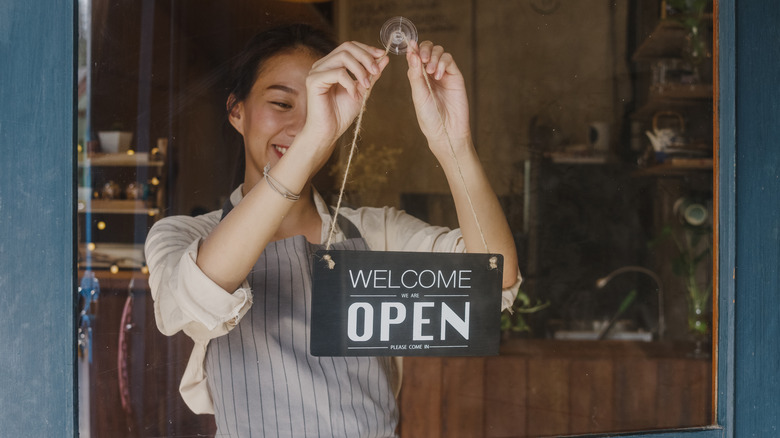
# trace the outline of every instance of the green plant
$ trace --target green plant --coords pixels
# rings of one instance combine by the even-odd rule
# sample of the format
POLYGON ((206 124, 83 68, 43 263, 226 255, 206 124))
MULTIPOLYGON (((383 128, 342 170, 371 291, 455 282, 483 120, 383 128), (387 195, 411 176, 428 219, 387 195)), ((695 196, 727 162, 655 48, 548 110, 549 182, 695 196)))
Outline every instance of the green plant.
POLYGON ((686 293, 686 299, 688 306, 688 326, 692 333, 702 335, 708 334, 709 330, 708 308, 712 294, 712 277, 708 268, 711 264, 712 248, 712 226, 706 223, 692 222, 683 218, 680 223, 673 226, 669 224, 663 228, 659 237, 651 246, 666 240, 672 240, 676 249, 676 254, 671 260, 673 273, 683 280, 686 293))
POLYGON ((522 315, 537 312, 549 306, 549 301, 544 303, 537 301, 536 305, 533 305, 529 296, 520 289, 511 307, 503 311, 501 315, 501 320, 500 327, 502 332, 530 332, 531 330, 522 315))
POLYGON ((700 64, 706 58, 710 56, 709 42, 708 37, 704 23, 705 18, 705 14, 713 0, 666 0, 667 12, 671 12, 671 19, 680 23, 685 27, 687 34, 685 52, 685 56, 689 61, 695 65, 700 64))

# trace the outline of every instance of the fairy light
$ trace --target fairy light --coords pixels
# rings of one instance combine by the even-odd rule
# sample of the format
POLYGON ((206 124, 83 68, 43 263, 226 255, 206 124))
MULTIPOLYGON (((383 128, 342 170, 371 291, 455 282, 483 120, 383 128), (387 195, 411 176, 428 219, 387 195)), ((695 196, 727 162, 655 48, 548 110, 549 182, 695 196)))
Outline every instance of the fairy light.
POLYGON ((132 149, 128 149, 126 154, 131 156, 135 154, 135 151, 132 149))
POLYGON ((103 221, 99 221, 96 226, 97 226, 98 230, 104 230, 106 227, 106 223, 103 221))
POLYGON ((145 275, 149 273, 149 271, 148 266, 144 265, 141 268, 141 273, 145 274, 145 275))
POLYGON ((116 264, 112 264, 109 269, 112 274, 116 274, 119 272, 119 268, 116 264))
POLYGON ((150 181, 151 184, 155 186, 159 185, 160 182, 158 178, 157 177, 153 177, 150 181))
POLYGON ((96 248, 96 246, 94 242, 89 242, 87 245, 87 249, 90 251, 94 251, 96 248))

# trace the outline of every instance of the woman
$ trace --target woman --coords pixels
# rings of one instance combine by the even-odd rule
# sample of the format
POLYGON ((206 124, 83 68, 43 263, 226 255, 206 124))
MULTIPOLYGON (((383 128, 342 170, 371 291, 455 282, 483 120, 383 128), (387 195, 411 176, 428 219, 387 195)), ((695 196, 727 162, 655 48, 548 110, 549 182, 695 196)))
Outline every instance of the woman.
MULTIPOLYGON (((310 182, 332 153, 337 140, 358 115, 364 96, 390 62, 384 50, 350 41, 335 48, 321 32, 298 25, 268 31, 252 39, 239 58, 234 88, 227 101, 229 121, 244 140, 246 162, 244 183, 231 196, 224 209, 197 217, 169 217, 158 222, 149 233, 145 247, 158 328, 167 336, 183 330, 196 342, 180 387, 183 398, 195 413, 215 413, 219 436, 394 436, 398 415, 395 400, 399 382, 397 365, 387 358, 320 358, 308 354, 311 279, 310 254, 326 241, 331 221, 329 210, 310 182)), ((434 227, 392 208, 341 209, 332 248, 394 251, 484 252, 485 247, 462 184, 466 182, 489 250, 504 255, 504 305, 511 304, 520 282, 512 235, 471 143, 464 79, 450 54, 429 42, 411 44, 406 58, 415 111, 421 128, 450 183, 461 228, 456 230, 434 227), (442 125, 434 98, 443 114, 446 130, 442 125), (426 73, 430 78, 432 96, 424 79, 426 73), (461 168, 456 168, 453 151, 461 168)))

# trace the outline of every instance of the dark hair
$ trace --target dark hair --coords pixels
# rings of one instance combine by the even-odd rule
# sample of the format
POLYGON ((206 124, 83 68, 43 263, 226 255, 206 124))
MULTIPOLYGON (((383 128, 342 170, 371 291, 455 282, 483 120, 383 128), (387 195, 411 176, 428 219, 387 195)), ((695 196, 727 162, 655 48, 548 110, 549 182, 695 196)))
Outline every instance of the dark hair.
POLYGON ((229 123, 227 116, 236 105, 247 98, 265 62, 270 58, 278 54, 298 48, 308 50, 317 55, 324 56, 331 52, 337 45, 334 39, 326 32, 308 25, 300 24, 293 24, 278 27, 258 33, 250 39, 242 50, 233 60, 231 73, 229 79, 230 93, 236 98, 229 102, 223 125, 223 134, 226 145, 230 147, 234 147, 237 154, 236 166, 233 172, 231 190, 244 180, 245 162, 245 153, 243 145, 243 139, 233 128, 229 123))
POLYGON ((329 34, 321 30, 305 24, 291 24, 264 31, 252 37, 243 49, 234 60, 230 84, 231 88, 230 92, 235 98, 228 109, 228 113, 237 103, 247 98, 265 62, 274 55, 297 48, 302 48, 310 51, 319 56, 324 56, 335 48, 336 44, 329 34))

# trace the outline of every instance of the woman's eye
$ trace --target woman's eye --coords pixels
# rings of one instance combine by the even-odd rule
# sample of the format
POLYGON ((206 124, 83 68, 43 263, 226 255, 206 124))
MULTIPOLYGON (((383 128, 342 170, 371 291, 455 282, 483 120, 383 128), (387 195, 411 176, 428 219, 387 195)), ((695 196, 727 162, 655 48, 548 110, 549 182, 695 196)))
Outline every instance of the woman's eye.
POLYGON ((282 102, 271 102, 271 104, 283 109, 291 109, 292 107, 292 105, 282 102))

